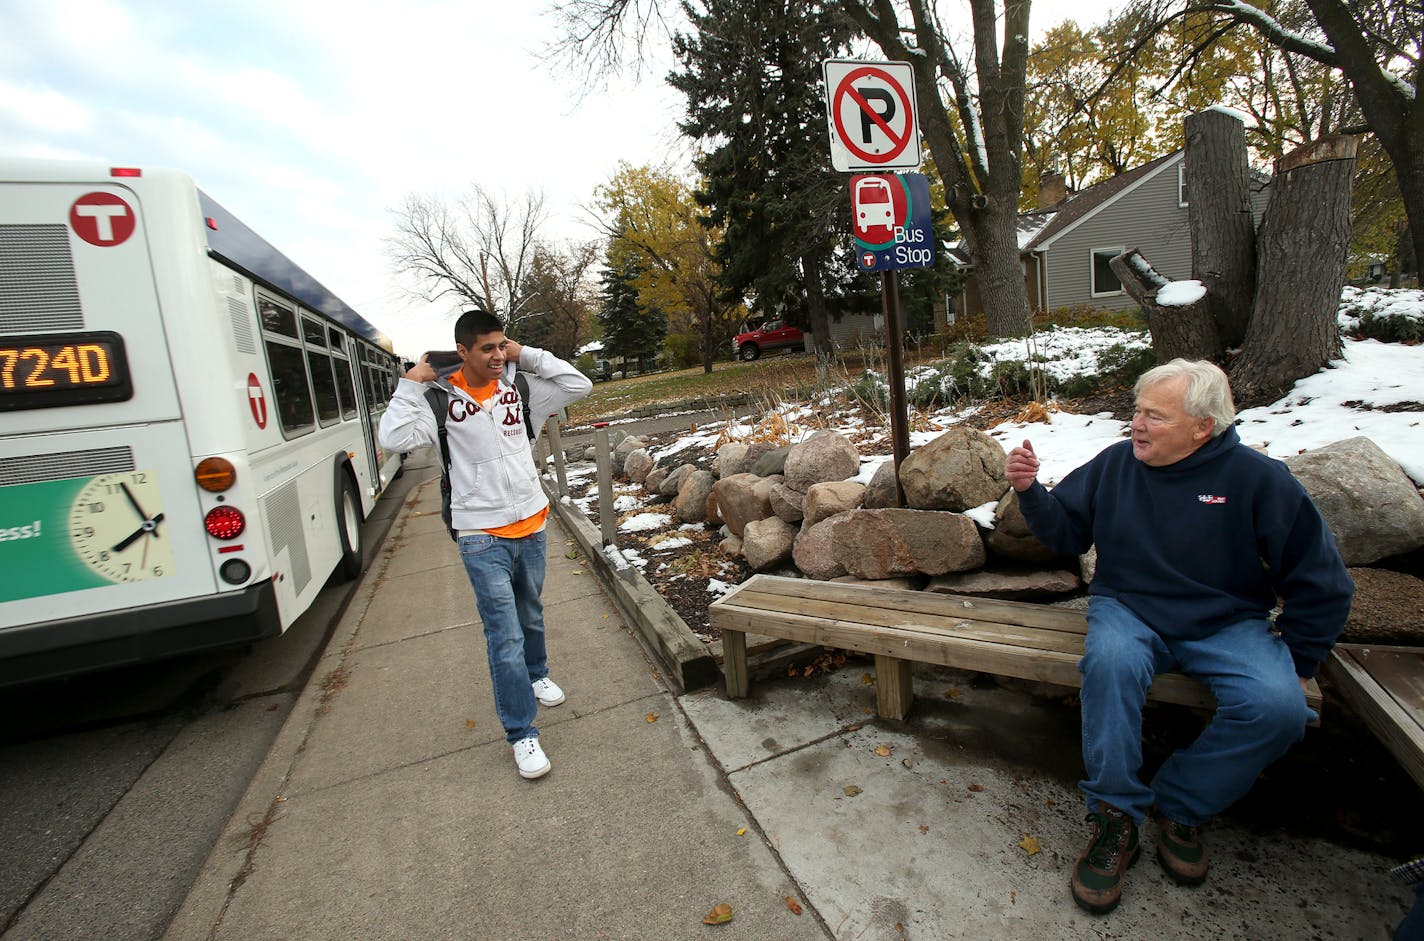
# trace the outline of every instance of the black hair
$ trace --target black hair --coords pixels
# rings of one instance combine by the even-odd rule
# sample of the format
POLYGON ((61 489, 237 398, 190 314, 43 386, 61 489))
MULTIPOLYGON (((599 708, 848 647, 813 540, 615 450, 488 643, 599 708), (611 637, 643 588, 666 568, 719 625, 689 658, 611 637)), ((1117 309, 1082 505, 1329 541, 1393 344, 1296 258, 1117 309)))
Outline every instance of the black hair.
POLYGON ((454 325, 454 337, 455 343, 469 349, 475 345, 476 339, 480 336, 495 332, 503 332, 504 326, 500 319, 493 314, 481 309, 476 308, 463 312, 454 325))

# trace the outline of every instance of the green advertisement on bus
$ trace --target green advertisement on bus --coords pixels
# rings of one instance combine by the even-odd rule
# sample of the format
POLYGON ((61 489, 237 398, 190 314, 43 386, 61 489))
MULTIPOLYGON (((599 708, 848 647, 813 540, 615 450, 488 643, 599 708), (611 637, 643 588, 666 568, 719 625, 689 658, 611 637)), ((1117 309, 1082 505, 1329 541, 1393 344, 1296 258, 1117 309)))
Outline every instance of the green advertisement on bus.
POLYGON ((7 574, 0 582, 0 602, 58 594, 76 590, 166 577, 174 571, 173 553, 166 533, 156 473, 149 471, 135 471, 0 487, 0 570, 7 574))

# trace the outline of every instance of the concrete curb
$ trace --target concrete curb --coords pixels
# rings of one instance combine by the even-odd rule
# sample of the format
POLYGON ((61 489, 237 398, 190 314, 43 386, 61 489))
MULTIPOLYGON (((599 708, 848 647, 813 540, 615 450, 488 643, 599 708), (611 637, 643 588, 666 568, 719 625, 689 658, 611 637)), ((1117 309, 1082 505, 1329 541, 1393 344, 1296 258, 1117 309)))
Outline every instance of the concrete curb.
POLYGON ((619 568, 603 549, 601 532, 570 502, 563 499, 541 479, 553 509, 566 529, 575 539, 593 571, 627 622, 635 628, 639 637, 662 667, 670 683, 681 693, 714 685, 721 681, 721 670, 703 642, 696 637, 656 590, 635 567, 625 563, 619 568))

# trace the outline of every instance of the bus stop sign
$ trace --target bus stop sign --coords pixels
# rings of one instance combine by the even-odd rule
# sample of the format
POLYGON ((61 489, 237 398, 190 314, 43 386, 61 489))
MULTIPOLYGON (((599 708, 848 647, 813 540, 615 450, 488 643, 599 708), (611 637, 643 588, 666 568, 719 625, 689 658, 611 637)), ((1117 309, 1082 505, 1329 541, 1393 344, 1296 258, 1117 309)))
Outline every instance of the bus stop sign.
POLYGON ((928 179, 923 173, 855 175, 850 181, 854 238, 858 266, 861 271, 880 271, 933 267, 935 255, 928 179))

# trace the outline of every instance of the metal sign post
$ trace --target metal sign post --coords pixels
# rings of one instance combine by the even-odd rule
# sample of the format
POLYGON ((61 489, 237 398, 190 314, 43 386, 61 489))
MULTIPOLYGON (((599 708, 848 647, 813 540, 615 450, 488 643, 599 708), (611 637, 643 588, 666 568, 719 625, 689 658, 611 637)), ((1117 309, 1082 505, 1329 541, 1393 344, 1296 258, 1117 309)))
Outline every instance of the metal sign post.
POLYGON ((909 454, 908 413, 901 338, 902 334, 898 292, 898 271, 893 269, 881 272, 883 307, 887 340, 887 380, 889 387, 889 406, 891 422, 892 451, 895 474, 896 506, 904 506, 904 494, 899 477, 900 467, 909 454))

